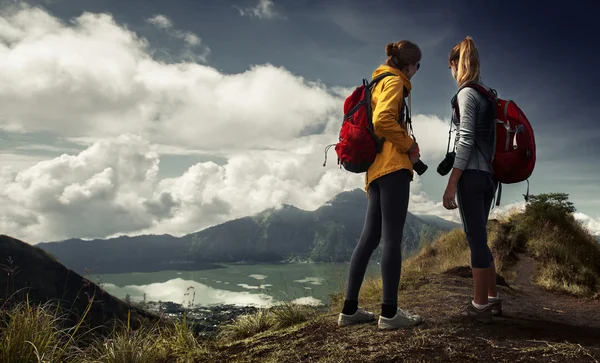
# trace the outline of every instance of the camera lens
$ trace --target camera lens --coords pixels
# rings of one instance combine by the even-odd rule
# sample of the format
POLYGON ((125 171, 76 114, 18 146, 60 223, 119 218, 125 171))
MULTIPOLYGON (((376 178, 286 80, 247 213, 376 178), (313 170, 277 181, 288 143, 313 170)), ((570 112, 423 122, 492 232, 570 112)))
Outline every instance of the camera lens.
POLYGON ((444 176, 449 173, 453 166, 455 157, 455 153, 454 151, 452 152, 447 154, 445 158, 441 161, 437 168, 437 172, 442 176, 444 176))
POLYGON ((413 169, 417 172, 418 175, 423 175, 421 174, 425 173, 428 168, 429 167, 420 160, 413 165, 413 169))

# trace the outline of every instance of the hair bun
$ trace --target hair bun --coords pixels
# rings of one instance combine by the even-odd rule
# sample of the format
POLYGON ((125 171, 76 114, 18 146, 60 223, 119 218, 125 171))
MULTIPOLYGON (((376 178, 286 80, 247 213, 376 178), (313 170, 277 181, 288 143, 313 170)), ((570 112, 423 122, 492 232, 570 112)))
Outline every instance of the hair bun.
POLYGON ((396 44, 392 43, 388 43, 386 46, 386 54, 387 56, 391 56, 395 53, 396 53, 397 48, 396 44))

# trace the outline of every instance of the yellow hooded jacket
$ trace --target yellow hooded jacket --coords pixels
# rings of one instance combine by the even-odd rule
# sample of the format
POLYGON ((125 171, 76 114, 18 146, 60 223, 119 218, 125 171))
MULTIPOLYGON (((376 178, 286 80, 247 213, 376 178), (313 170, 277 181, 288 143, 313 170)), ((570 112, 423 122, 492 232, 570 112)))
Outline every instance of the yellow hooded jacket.
POLYGON ((402 72, 395 68, 386 65, 382 65, 373 72, 373 78, 384 73, 389 72, 396 75, 383 78, 374 87, 372 93, 372 107, 373 113, 372 118, 375 134, 380 138, 385 137, 383 148, 367 171, 365 177, 365 188, 367 192, 372 181, 380 177, 401 169, 409 169, 413 174, 413 166, 408 154, 414 143, 413 138, 409 135, 405 121, 398 122, 402 106, 403 99, 411 90, 411 82, 402 72))

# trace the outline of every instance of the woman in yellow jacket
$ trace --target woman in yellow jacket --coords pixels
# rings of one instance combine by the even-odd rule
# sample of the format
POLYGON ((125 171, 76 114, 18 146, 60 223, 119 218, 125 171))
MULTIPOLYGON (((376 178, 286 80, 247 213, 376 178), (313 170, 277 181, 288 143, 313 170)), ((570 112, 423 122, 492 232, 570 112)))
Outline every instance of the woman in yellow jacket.
POLYGON ((381 313, 378 324, 380 329, 395 329, 419 324, 422 318, 397 308, 397 299, 401 268, 401 245, 409 201, 410 183, 413 178, 413 163, 419 160, 419 150, 417 144, 409 135, 404 120, 399 120, 404 98, 411 90, 411 79, 420 67, 421 51, 417 45, 406 40, 395 43, 389 43, 386 47, 387 61, 373 72, 373 78, 388 72, 396 75, 383 78, 374 87, 372 93, 373 125, 376 136, 386 138, 382 149, 366 173, 365 179, 368 196, 368 203, 363 231, 351 258, 346 297, 343 309, 337 322, 341 326, 370 322, 375 320, 374 314, 358 308, 358 296, 371 255, 383 239, 383 252, 381 266, 383 285, 383 297, 381 313))

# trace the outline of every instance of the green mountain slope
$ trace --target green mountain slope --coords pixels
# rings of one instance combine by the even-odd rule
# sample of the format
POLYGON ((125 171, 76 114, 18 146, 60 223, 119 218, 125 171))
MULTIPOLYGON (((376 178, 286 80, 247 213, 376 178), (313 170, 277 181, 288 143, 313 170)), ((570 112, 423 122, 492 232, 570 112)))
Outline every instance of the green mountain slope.
MULTIPOLYGON (((294 259, 308 260, 316 262, 341 262, 349 260, 363 228, 367 202, 365 193, 360 188, 352 191, 340 193, 315 211, 305 211, 285 204, 281 209, 269 209, 255 216, 238 219, 183 237, 189 243, 192 254, 203 260, 215 262, 270 262, 294 259)), ((427 223, 409 213, 404 229, 403 252, 406 256, 413 253, 419 246, 423 240, 431 241, 440 233, 450 229, 427 223)), ((381 245, 373 256, 377 259, 381 245)))
MULTIPOLYGON (((51 253, 67 266, 78 271, 88 268, 94 268, 96 273, 155 271, 167 269, 192 269, 215 268, 217 263, 269 263, 296 260, 308 260, 316 262, 340 262, 349 260, 362 230, 367 200, 364 191, 358 189, 341 193, 315 211, 305 211, 289 205, 266 210, 256 215, 237 219, 178 238, 169 235, 153 236, 120 237, 115 239, 86 241, 72 240, 55 243, 45 243, 37 245, 51 253)), ((428 223, 408 213, 404 231, 403 252, 405 257, 415 252, 421 244, 435 239, 437 235, 450 229, 435 223, 428 223)), ((374 255, 374 259, 378 258, 379 248, 374 255)))

